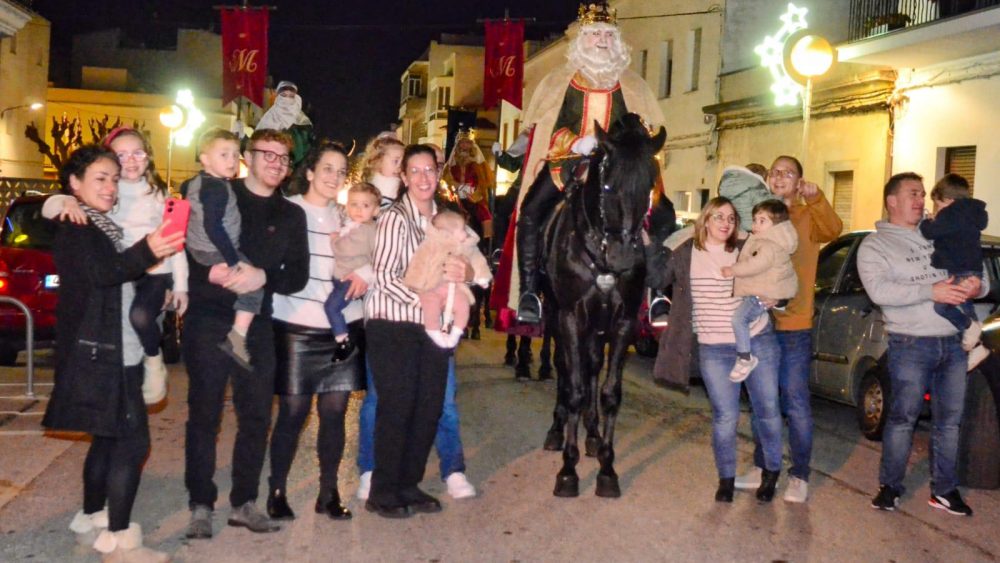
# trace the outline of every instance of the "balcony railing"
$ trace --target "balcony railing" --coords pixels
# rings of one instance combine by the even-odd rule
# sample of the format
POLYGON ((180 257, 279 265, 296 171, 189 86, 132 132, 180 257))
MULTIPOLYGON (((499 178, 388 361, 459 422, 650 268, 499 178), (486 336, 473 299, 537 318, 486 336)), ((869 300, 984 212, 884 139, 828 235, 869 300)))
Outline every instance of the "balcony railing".
POLYGON ((878 35, 906 27, 914 26, 957 16, 985 8, 1000 6, 1000 0, 852 0, 850 10, 849 40, 854 41, 878 35))

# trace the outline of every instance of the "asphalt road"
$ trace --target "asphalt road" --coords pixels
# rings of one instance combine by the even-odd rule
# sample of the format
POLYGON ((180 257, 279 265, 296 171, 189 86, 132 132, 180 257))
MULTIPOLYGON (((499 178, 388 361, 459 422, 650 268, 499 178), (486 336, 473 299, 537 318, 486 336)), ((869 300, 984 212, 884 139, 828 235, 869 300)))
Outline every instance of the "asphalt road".
MULTIPOLYGON (((215 514, 215 539, 190 541, 183 537, 189 514, 183 480, 183 442, 186 382, 183 366, 173 366, 168 408, 151 417, 153 444, 132 518, 145 527, 147 544, 171 553, 176 561, 675 561, 988 561, 1000 558, 1000 541, 994 529, 1000 515, 1000 491, 967 490, 966 499, 977 513, 971 519, 952 516, 928 506, 927 428, 923 423, 917 434, 903 505, 895 514, 871 510, 869 500, 876 489, 880 446, 858 435, 850 408, 814 399, 817 429, 809 503, 795 506, 778 498, 770 505, 759 505, 750 493, 739 493, 731 506, 713 502, 716 479, 710 445, 710 409, 700 386, 689 397, 660 389, 650 382, 651 361, 630 355, 617 434, 617 463, 623 491, 621 499, 604 499, 593 496, 597 462, 587 457, 580 462, 581 496, 573 500, 551 495, 561 456, 541 449, 554 401, 555 382, 515 382, 512 369, 501 366, 502 339, 491 333, 481 342, 463 342, 458 353, 459 401, 469 477, 481 492, 477 499, 454 501, 445 492, 432 454, 424 487, 443 500, 444 512, 391 522, 370 514, 351 495, 356 487, 357 397, 348 416, 348 446, 340 473, 341 488, 356 516, 350 522, 335 522, 312 512, 318 481, 315 417, 310 419, 291 475, 288 494, 299 518, 275 534, 261 535, 225 526, 231 450, 235 429, 234 413, 227 408, 220 438, 219 472, 220 502, 215 514)), ((97 561, 96 553, 77 547, 67 525, 81 502, 81 470, 87 444, 79 438, 42 435, 38 425, 43 402, 23 398, 21 385, 2 385, 0 412, 0 561, 97 561)), ((740 457, 744 467, 750 463, 749 423, 745 416, 741 423, 740 457)), ((23 382, 23 368, 0 370, 0 383, 23 382)), ((51 381, 51 372, 42 356, 39 380, 51 381)))

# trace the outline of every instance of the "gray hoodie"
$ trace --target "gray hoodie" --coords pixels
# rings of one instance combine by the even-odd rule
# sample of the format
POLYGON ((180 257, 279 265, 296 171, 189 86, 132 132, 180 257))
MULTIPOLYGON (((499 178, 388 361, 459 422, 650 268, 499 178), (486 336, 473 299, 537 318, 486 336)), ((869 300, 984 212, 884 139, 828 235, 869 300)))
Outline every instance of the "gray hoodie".
MULTIPOLYGON (((959 331, 948 321, 933 310, 932 284, 948 279, 947 271, 931 267, 931 258, 934 248, 933 243, 924 238, 918 230, 898 226, 885 221, 878 221, 876 225, 876 232, 866 237, 858 250, 857 265, 862 282, 871 300, 881 307, 887 332, 906 335, 939 337, 954 335, 959 331)), ((984 282, 981 295, 988 293, 988 283, 984 282)))

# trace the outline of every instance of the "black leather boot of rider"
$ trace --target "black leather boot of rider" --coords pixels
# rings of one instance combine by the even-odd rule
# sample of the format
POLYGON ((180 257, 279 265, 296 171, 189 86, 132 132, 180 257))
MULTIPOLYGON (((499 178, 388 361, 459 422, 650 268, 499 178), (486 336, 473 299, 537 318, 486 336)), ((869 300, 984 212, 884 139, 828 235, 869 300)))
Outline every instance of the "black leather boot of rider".
POLYGON ((541 304, 537 294, 538 260, 539 256, 538 227, 533 220, 526 216, 519 220, 517 230, 518 256, 519 262, 521 294, 519 299, 517 311, 517 322, 529 324, 537 324, 541 322, 541 304))

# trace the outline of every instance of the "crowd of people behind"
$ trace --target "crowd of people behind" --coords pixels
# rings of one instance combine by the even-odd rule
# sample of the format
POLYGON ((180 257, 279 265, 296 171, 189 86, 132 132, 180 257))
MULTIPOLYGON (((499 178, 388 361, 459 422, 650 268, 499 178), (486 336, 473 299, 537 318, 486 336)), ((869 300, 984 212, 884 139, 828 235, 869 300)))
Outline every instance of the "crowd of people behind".
MULTIPOLYGON (((86 432, 93 437, 83 468, 83 503, 69 525, 80 543, 92 546, 108 561, 169 561, 169 555, 146 547, 131 514, 150 440, 146 407, 168 395, 156 317, 168 305, 184 316, 182 348, 188 375, 184 478, 191 514, 186 537, 211 538, 218 491, 215 481, 218 434, 228 385, 237 421, 227 524, 259 533, 273 532, 295 515, 287 499, 288 478, 300 436, 315 399, 319 428, 316 447, 321 476, 314 510, 335 520, 350 519, 336 478, 345 446, 345 416, 351 392, 366 390, 359 414, 358 495, 368 511, 390 519, 443 510, 439 500, 420 489, 431 447, 437 448, 441 478, 454 499, 477 494, 467 479, 456 402, 455 348, 465 328, 477 335, 482 292, 492 279, 478 241, 493 225, 484 195, 493 179, 475 142, 459 137, 451 161, 437 145, 405 145, 391 134, 379 135, 366 146, 360 175, 349 187, 350 155, 340 144, 313 140, 294 85, 283 81, 270 123, 298 133, 260 127, 245 141, 221 129, 203 133, 197 149, 202 170, 179 190, 191 209, 186 229, 162 212, 175 201, 158 175, 147 138, 136 129, 115 129, 101 143, 76 149, 59 172, 63 195, 50 197, 42 212, 59 223, 53 255, 60 275, 55 384, 43 423, 47 428, 86 432), (257 505, 261 475, 270 457, 266 508, 257 505), (441 198, 441 179, 455 185, 454 198, 441 198), (246 178, 235 178, 241 156, 247 168, 246 178), (274 396, 279 408, 272 430, 274 396)), ((772 501, 783 464, 782 419, 787 418, 791 465, 784 501, 807 502, 813 438, 808 382, 812 352, 813 292, 820 247, 840 235, 843 224, 817 184, 807 181, 798 158, 779 155, 770 166, 728 167, 716 197, 706 203, 692 227, 675 233, 653 226, 646 244, 647 286, 671 293, 670 329, 661 340, 653 378, 669 388, 686 389, 693 374, 701 375, 712 410, 712 444, 718 479, 715 501, 733 502, 736 489, 755 489, 759 502, 772 501), (741 386, 749 391, 755 447, 753 468, 737 477, 737 439, 741 386)), ((888 366, 892 392, 874 509, 893 510, 899 501, 912 435, 925 390, 930 389, 934 416, 930 505, 954 514, 971 515, 958 490, 955 467, 968 363, 981 360, 980 324, 968 301, 987 292, 978 238, 987 221, 984 203, 970 198, 969 184, 955 174, 942 177, 931 193, 935 217, 925 217, 923 178, 909 171, 889 178, 883 200, 887 215, 858 249, 858 270, 868 294, 881 307, 889 335, 888 366)), ((501 280, 511 293, 491 300, 518 309, 517 320, 538 322, 538 235, 547 213, 560 200, 572 159, 588 155, 597 145, 591 130, 570 130, 576 116, 565 108, 604 96, 609 116, 659 111, 645 84, 627 70, 628 54, 612 49, 612 66, 592 74, 559 71, 525 115, 549 113, 552 145, 529 143, 507 156, 532 165, 506 222, 508 246, 517 241, 520 279, 501 280)), ((590 6, 574 48, 599 52, 621 44, 613 15, 590 6)), ((517 323, 499 310, 496 322, 517 323)))

